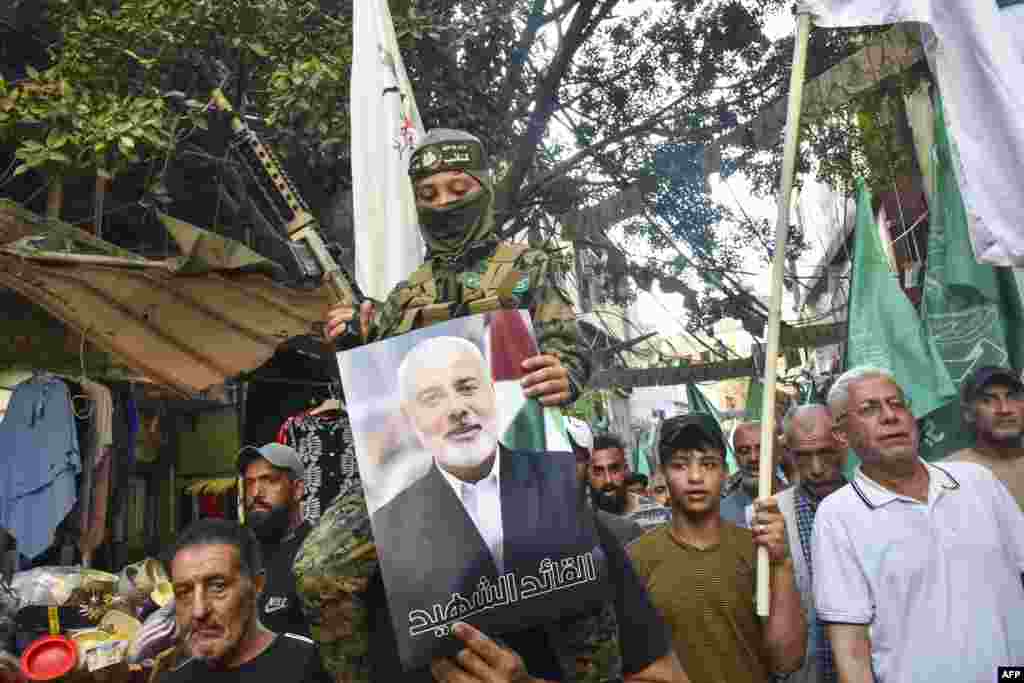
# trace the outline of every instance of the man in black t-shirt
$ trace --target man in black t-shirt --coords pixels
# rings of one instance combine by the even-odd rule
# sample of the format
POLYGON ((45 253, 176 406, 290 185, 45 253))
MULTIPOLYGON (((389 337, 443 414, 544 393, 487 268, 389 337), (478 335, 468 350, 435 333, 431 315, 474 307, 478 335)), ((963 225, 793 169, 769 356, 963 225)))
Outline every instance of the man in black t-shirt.
POLYGON ((296 553, 312 527, 303 519, 300 502, 304 492, 304 467, 298 453, 289 446, 276 443, 268 443, 261 447, 247 446, 241 450, 238 456, 239 473, 243 478, 245 489, 246 524, 259 540, 266 570, 266 584, 259 600, 259 613, 261 621, 271 631, 309 636, 310 632, 298 600, 292 566, 296 553))
POLYGON ((172 555, 171 578, 175 595, 176 619, 190 657, 184 664, 160 675, 158 683, 255 683, 259 681, 287 681, 291 683, 329 683, 331 678, 324 672, 315 644, 307 638, 288 633, 278 634, 263 627, 257 609, 258 597, 265 583, 259 546, 250 531, 233 522, 219 519, 204 519, 192 525, 181 534, 172 555))

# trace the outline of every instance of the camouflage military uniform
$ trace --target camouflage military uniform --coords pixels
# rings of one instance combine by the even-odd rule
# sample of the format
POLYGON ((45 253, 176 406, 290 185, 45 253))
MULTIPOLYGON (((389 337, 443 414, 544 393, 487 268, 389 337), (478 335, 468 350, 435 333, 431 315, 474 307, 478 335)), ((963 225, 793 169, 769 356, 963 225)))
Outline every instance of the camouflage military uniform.
MULTIPOLYGON (((498 242, 493 222, 493 188, 478 156, 476 165, 459 167, 480 180, 484 191, 454 204, 453 209, 473 218, 472 223, 451 231, 443 224, 447 218, 460 218, 447 208, 434 216, 420 209, 421 228, 430 251, 427 261, 404 282, 400 282, 374 314, 368 341, 380 340, 453 318, 506 308, 525 308, 531 311, 541 353, 557 355, 569 373, 572 401, 578 396, 589 374, 589 363, 578 344, 575 314, 559 283, 566 266, 556 253, 498 242)), ((319 642, 326 669, 339 681, 369 681, 368 607, 362 596, 378 566, 364 493, 358 479, 339 494, 299 549, 294 566, 298 592, 313 637, 319 642)), ((588 660, 610 640, 584 635, 580 643, 562 636, 565 629, 555 629, 552 634, 562 657, 588 660)), ((587 635, 602 632, 596 626, 569 630, 587 635)), ((429 171, 452 170, 442 164, 429 171)), ((597 625, 597 615, 589 620, 597 625)))

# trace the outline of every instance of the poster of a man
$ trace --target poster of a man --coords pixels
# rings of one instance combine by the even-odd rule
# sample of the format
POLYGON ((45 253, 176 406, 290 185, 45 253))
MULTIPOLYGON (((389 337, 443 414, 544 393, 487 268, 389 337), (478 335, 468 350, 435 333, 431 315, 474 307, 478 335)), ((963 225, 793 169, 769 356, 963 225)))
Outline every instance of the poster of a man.
POLYGON ((435 656, 454 653, 460 646, 451 636, 451 625, 461 620, 497 636, 600 603, 607 571, 591 519, 577 496, 574 458, 570 452, 546 450, 547 428, 540 406, 509 389, 521 380, 515 355, 533 353, 528 314, 520 311, 501 311, 455 320, 344 353, 341 359, 342 378, 349 396, 357 454, 367 496, 391 616, 402 661, 407 668, 423 665, 435 656), (514 448, 511 443, 533 445, 533 449, 514 448))

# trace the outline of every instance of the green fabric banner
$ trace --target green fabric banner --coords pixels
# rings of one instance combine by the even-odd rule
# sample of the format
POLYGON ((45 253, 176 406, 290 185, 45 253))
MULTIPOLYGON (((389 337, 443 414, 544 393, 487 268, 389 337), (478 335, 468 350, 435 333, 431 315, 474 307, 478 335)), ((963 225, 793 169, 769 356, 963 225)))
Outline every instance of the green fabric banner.
MULTIPOLYGON (((886 368, 894 374, 910 400, 914 414, 919 419, 947 405, 957 394, 933 342, 925 335, 923 326, 916 310, 899 285, 896 274, 891 271, 872 212, 871 196, 863 181, 859 181, 854 257, 849 310, 846 368, 866 365, 886 368)), ((858 461, 851 453, 847 469, 851 471, 858 461)))
MULTIPOLYGON (((959 388, 964 378, 976 368, 988 365, 1008 366, 1020 369, 1024 360, 1024 317, 1019 294, 1012 270, 979 264, 974 258, 969 238, 967 217, 957 181, 942 107, 940 101, 935 107, 935 145, 932 157, 935 187, 930 192, 930 228, 922 313, 925 329, 938 351, 952 382, 959 388)), ((971 444, 971 435, 962 423, 960 401, 952 401, 946 407, 931 414, 922 423, 922 452, 925 459, 936 460, 971 444)))
POLYGON ((722 417, 716 408, 706 397, 695 383, 691 382, 686 385, 687 396, 690 412, 695 413, 704 413, 712 415, 717 423, 722 437, 726 444, 726 461, 728 472, 731 474, 737 470, 737 466, 731 443, 722 425, 722 417))

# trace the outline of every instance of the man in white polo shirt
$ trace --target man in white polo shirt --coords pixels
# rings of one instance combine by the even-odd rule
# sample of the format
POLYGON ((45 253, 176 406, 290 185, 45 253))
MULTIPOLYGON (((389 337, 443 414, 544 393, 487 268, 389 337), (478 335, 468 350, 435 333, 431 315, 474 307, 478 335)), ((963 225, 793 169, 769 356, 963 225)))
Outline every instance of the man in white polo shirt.
POLYGON ((1024 515, 1003 484, 985 468, 972 463, 927 464, 919 458, 919 430, 902 390, 888 370, 860 366, 842 375, 831 389, 827 403, 836 419, 836 440, 854 450, 862 462, 851 482, 821 502, 815 519, 812 545, 815 602, 819 619, 825 622, 841 683, 947 683, 989 683, 996 680, 997 666, 1024 665, 1024 515))

